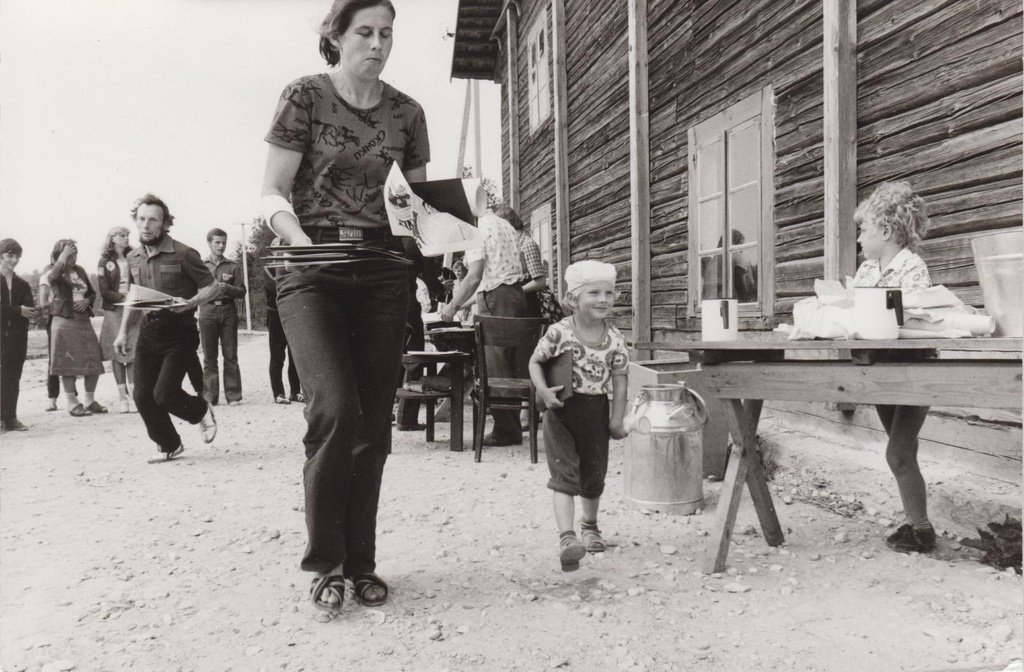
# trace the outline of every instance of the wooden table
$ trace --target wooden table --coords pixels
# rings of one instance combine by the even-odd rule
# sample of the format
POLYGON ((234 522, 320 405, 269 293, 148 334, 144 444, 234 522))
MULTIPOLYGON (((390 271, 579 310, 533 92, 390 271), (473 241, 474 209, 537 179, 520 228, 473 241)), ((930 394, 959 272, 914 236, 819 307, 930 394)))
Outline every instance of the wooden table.
MULTIPOLYGON (((465 365, 470 359, 470 354, 458 351, 426 352, 409 352, 402 355, 402 364, 406 371, 406 380, 410 372, 424 369, 424 376, 436 376, 440 365, 450 376, 451 386, 448 392, 417 391, 401 388, 396 391, 396 398, 419 400, 426 403, 427 426, 426 441, 434 442, 435 405, 435 400, 440 399, 462 401, 464 394, 464 377, 465 365)), ((459 403, 450 403, 450 450, 460 452, 464 451, 463 436, 463 405, 459 403)))
POLYGON ((885 341, 789 341, 780 337, 764 341, 637 343, 635 349, 689 352, 693 361, 700 362, 708 393, 722 400, 728 414, 733 445, 716 514, 707 572, 723 572, 744 483, 748 488, 767 544, 777 546, 784 540, 755 441, 763 400, 804 401, 1022 409, 1021 338, 915 339, 885 341))

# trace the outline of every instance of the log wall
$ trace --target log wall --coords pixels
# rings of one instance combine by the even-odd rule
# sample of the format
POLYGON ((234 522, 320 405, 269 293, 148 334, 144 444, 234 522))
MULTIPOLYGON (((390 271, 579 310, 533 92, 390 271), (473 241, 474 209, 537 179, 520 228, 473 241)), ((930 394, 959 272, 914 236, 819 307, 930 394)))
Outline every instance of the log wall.
POLYGON ((858 19, 858 197, 865 198, 878 183, 887 180, 907 180, 928 202, 932 226, 919 251, 931 270, 932 282, 950 287, 964 302, 981 307, 981 297, 969 241, 976 233, 1021 226, 1022 180, 1021 140, 1022 136, 1022 6, 1015 0, 936 0, 918 3, 873 3, 862 7, 858 19))
MULTIPOLYGON (((520 206, 518 210, 524 222, 529 222, 531 212, 546 203, 550 203, 553 225, 555 221, 554 180, 554 134, 553 113, 532 133, 530 127, 528 90, 528 35, 537 17, 544 14, 547 27, 550 100, 554 105, 554 96, 550 33, 551 20, 550 1, 527 0, 519 3, 521 14, 518 24, 518 84, 520 176, 520 206)), ((504 193, 511 193, 509 179, 508 112, 507 60, 503 55, 499 69, 502 79, 502 127, 503 183, 504 193)), ((552 249, 554 249, 554 225, 552 227, 552 249)))
MULTIPOLYGON (((686 318, 687 278, 687 129, 772 83, 775 97, 775 211, 778 233, 775 244, 776 313, 787 313, 802 284, 822 275, 823 208, 822 121, 822 0, 799 0, 783 3, 766 0, 655 0, 649 7, 650 44, 652 216, 652 328, 655 340, 677 340, 699 329, 699 321, 686 318)), ((743 328, 773 327, 775 323, 747 322, 743 328)))
MULTIPOLYGON (((618 0, 566 0, 566 34, 568 69, 568 127, 571 260, 594 258, 619 266, 619 279, 630 278, 630 189, 628 37, 626 32, 628 3, 618 0)), ((615 322, 625 331, 631 329, 629 281, 621 283, 615 322)))

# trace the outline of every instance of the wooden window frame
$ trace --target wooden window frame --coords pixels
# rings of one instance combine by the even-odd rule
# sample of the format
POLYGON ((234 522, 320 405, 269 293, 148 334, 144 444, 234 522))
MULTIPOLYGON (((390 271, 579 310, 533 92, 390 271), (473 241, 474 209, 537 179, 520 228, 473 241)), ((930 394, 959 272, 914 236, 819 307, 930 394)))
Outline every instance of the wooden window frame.
POLYGON ((530 130, 531 134, 539 130, 552 115, 551 79, 549 69, 549 62, 551 53, 550 34, 547 24, 547 11, 542 11, 534 21, 527 33, 526 47, 527 51, 527 93, 530 130), (542 44, 544 51, 541 64, 534 57, 534 47, 539 40, 542 44))
MULTIPOLYGON (((700 315, 700 283, 698 194, 697 135, 721 134, 725 143, 726 132, 753 119, 759 119, 760 131, 760 226, 758 282, 758 301, 739 305, 739 316, 750 318, 774 316, 774 241, 775 237, 774 214, 774 170, 775 160, 774 137, 774 98, 771 84, 688 129, 688 168, 689 172, 688 201, 688 291, 687 314, 690 318, 700 315)), ((728 147, 724 147, 722 171, 727 172, 728 147)), ((724 268, 731 269, 731 259, 726 252, 724 268)), ((726 185, 724 175, 721 184, 726 185)))
POLYGON ((530 211, 530 237, 539 245, 542 261, 547 262, 548 276, 548 286, 553 289, 557 286, 556 272, 554 258, 554 246, 552 242, 552 209, 550 203, 545 203, 530 211))

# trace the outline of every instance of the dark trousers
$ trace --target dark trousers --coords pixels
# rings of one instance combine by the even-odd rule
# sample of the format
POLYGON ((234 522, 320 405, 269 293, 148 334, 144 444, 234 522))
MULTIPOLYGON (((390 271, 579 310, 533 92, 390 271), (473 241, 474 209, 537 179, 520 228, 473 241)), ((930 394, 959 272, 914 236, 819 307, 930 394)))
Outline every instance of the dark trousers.
POLYGON ((199 328, 204 358, 203 390, 207 400, 216 405, 219 399, 220 381, 218 358, 218 351, 223 350, 224 368, 224 395, 228 402, 242 400, 242 386, 237 354, 238 336, 238 315, 234 303, 222 305, 204 305, 199 318, 199 328))
MULTIPOLYGON (((47 395, 49 399, 58 399, 60 392, 60 377, 55 375, 47 375, 47 395)), ((51 331, 53 316, 49 315, 46 325, 47 341, 47 353, 52 352, 51 331)))
POLYGON ((192 387, 197 395, 202 397, 204 392, 203 381, 203 373, 202 366, 198 354, 194 353, 188 364, 187 371, 187 376, 192 387))
POLYGON ((0 421, 6 422, 17 419, 17 407, 20 390, 20 381, 27 352, 27 331, 20 329, 11 329, 3 333, 0 343, 0 421))
POLYGON ((304 474, 305 508, 308 542, 300 567, 307 571, 329 571, 341 564, 347 577, 375 571, 376 520, 382 474, 391 441, 390 415, 395 393, 395 373, 401 358, 408 293, 408 271, 404 265, 377 261, 335 269, 315 269, 289 273, 278 279, 278 307, 285 333, 292 350, 307 400, 304 474))
MULTIPOLYGON (((411 287, 407 310, 403 353, 411 351, 422 351, 425 347, 424 325, 422 318, 422 308, 411 287)), ((410 426, 417 424, 420 406, 420 399, 399 399, 397 414, 397 424, 410 426)), ((418 369, 409 373, 409 381, 419 380, 422 374, 422 369, 418 369)), ((399 387, 403 383, 405 374, 404 367, 399 366, 399 387)))
POLYGON ((183 391, 181 386, 191 361, 195 359, 199 339, 194 318, 190 315, 175 315, 167 316, 154 314, 146 317, 137 342, 134 369, 134 387, 133 394, 136 406, 146 426, 149 437, 165 452, 171 452, 182 442, 169 415, 173 415, 196 425, 206 415, 207 403, 201 397, 190 395, 183 391))
MULTIPOLYGON (((481 293, 478 303, 478 314, 502 317, 526 317, 528 308, 525 294, 520 286, 502 285, 493 290, 481 293)), ((515 377, 522 364, 527 364, 531 353, 517 353, 514 349, 506 348, 488 347, 486 352, 488 377, 515 377)), ((499 410, 492 409, 491 414, 494 420, 493 436, 501 443, 522 443, 522 431, 518 412, 514 410, 499 410)))
POLYGON ((277 310, 268 308, 266 314, 269 337, 270 362, 269 367, 269 375, 274 399, 285 394, 282 376, 286 355, 288 363, 287 372, 290 394, 294 396, 300 392, 300 382, 294 358, 288 345, 279 314, 277 310))

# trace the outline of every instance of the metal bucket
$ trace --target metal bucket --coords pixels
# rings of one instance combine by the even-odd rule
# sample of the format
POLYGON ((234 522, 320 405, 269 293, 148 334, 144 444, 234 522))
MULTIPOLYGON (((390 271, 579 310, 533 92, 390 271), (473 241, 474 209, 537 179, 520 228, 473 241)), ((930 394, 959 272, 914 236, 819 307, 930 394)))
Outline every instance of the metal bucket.
POLYGON ((993 337, 1024 337, 1024 293, 1021 288, 1024 276, 1024 229, 1018 227, 1014 229, 975 237, 971 242, 975 266, 977 270, 985 311, 997 323, 993 337))
POLYGON ((635 401, 627 418, 627 425, 635 427, 625 445, 624 468, 624 498, 628 506, 679 514, 693 514, 703 504, 703 427, 707 420, 706 407, 702 398, 683 384, 643 386, 635 401))

